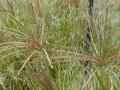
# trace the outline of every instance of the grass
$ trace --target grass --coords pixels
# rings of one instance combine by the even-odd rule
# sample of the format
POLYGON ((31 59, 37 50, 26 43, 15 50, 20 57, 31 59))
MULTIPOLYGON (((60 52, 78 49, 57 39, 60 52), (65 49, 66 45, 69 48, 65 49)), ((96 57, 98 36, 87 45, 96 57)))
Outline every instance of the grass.
POLYGON ((120 9, 120 4, 119 0, 100 0, 94 1, 93 16, 91 19, 87 14, 88 10, 88 0, 64 0, 66 1, 58 0, 6 0, 4 3, 4 0, 0 2, 0 62, 0 90, 74 90, 120 90, 120 28, 120 12, 119 7, 120 9), (85 34, 87 27, 92 24, 92 32, 90 33, 91 39, 90 48, 90 52, 86 52, 86 48, 84 47, 85 41, 85 34), (84 67, 84 61, 88 61, 90 65, 84 67), (89 69, 86 77, 84 73, 88 69, 89 69))

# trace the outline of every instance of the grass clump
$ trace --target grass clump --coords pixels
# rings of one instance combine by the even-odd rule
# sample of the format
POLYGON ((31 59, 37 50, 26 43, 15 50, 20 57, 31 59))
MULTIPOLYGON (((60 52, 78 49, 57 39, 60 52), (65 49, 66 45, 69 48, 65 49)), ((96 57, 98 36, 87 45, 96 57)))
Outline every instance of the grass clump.
POLYGON ((119 0, 102 0, 94 1, 93 14, 92 18, 88 14, 88 1, 82 0, 66 0, 64 1, 60 0, 4 0, 1 2, 0 0, 0 63, 0 90, 74 90, 120 90, 120 32, 119 28, 120 20, 119 14, 120 16, 119 8, 120 4, 119 0), (90 35, 91 41, 87 41, 89 44, 89 51, 84 47, 86 38, 85 37, 86 30, 89 25, 92 26, 90 35), (88 61, 89 65, 84 68, 84 62, 88 61), (86 76, 85 74, 86 68, 88 71, 86 76))

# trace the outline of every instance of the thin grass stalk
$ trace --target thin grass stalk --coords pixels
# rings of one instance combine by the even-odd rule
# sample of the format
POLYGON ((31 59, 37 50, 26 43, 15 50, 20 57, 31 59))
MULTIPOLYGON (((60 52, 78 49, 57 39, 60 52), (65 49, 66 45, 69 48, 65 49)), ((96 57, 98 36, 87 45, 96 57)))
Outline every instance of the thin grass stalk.
POLYGON ((33 53, 32 51, 32 53, 26 60, 20 69, 17 74, 17 77, 21 72, 22 70, 30 59, 36 52, 35 50, 33 53))
POLYGON ((51 68, 53 68, 52 63, 53 62, 49 59, 51 58, 49 57, 47 52, 46 49, 43 48, 43 51, 46 57, 51 68))

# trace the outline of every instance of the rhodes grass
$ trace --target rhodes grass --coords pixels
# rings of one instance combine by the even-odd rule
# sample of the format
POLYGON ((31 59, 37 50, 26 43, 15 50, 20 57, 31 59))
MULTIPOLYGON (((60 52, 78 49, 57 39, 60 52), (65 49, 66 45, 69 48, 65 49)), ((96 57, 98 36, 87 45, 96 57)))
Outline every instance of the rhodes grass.
POLYGON ((120 0, 94 0, 93 14, 92 18, 88 16, 88 0, 0 0, 0 90, 120 90, 120 0), (84 46, 85 42, 85 33, 88 25, 92 25, 92 30, 90 34, 91 38, 91 42, 89 43, 90 47, 90 53, 86 52, 86 50, 84 46), (84 62, 87 61, 91 64, 84 68, 84 62), (85 69, 89 69, 87 75, 83 73, 87 70, 85 69))

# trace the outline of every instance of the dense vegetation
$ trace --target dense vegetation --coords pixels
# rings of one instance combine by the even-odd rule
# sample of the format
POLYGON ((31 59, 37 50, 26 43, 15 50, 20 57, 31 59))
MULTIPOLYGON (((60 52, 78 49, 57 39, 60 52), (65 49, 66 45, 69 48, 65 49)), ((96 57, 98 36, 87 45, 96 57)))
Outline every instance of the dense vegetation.
POLYGON ((94 0, 93 14, 91 18, 88 13, 89 4, 88 0, 5 0, 0 0, 0 90, 120 90, 120 0, 94 0), (90 41, 86 40, 85 35, 87 27, 91 25, 91 30, 90 35, 91 39, 90 41), (85 42, 89 42, 89 48, 85 48, 85 42), (83 63, 88 62, 87 66, 83 63))

